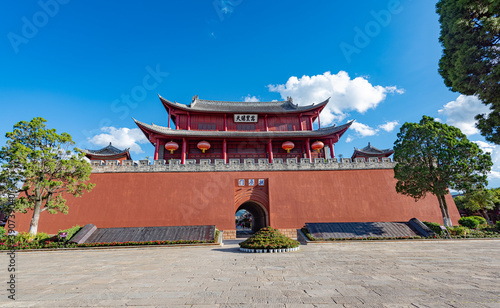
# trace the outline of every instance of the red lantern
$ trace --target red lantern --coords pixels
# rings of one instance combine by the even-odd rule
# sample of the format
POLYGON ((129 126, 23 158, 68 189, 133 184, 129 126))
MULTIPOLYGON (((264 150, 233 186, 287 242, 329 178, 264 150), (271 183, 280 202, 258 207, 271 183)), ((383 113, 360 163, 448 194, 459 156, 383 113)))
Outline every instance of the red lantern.
POLYGON ((211 146, 209 142, 205 141, 200 141, 197 145, 198 148, 203 151, 204 154, 206 150, 210 149, 211 146))
POLYGON ((170 152, 172 155, 174 151, 178 149, 179 145, 175 142, 171 141, 165 144, 165 149, 170 151, 170 152))
POLYGON ((319 153, 322 148, 324 148, 324 143, 320 141, 315 141, 311 146, 312 149, 317 151, 319 153))
POLYGON ((294 147, 294 143, 290 141, 285 141, 287 142, 283 142, 282 147, 283 149, 287 151, 288 154, 294 147))

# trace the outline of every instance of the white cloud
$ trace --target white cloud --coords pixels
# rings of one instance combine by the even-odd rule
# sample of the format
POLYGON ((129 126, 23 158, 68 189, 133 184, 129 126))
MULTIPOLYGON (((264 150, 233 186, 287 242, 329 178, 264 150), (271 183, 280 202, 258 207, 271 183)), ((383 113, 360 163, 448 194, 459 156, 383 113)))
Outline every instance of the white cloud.
POLYGON ((260 100, 255 96, 250 96, 250 94, 249 94, 244 98, 244 102, 259 102, 260 100))
POLYGON ((486 105, 482 104, 476 96, 471 96, 461 95, 454 101, 452 101, 443 106, 443 109, 438 110, 438 113, 446 116, 446 123, 459 128, 464 134, 469 135, 479 134, 479 130, 475 126, 476 120, 473 118, 478 114, 489 113, 489 109, 486 105))
POLYGON ((375 129, 369 126, 358 122, 353 122, 350 128, 354 130, 358 135, 362 137, 371 136, 377 134, 378 130, 379 129, 375 129))
POLYGON ((349 143, 353 141, 354 140, 356 139, 350 135, 348 135, 345 141, 347 143, 349 143))
POLYGON ((392 122, 387 122, 384 124, 379 125, 378 127, 383 130, 387 132, 390 132, 394 130, 399 124, 399 122, 397 121, 390 121, 392 122))
POLYGON ((482 141, 472 141, 475 143, 485 152, 487 152, 491 154, 493 165, 491 172, 489 175, 489 179, 500 179, 500 146, 492 144, 482 141))
POLYGON ((301 105, 307 105, 320 103, 329 97, 331 97, 330 101, 324 109, 320 116, 321 122, 326 125, 343 120, 348 116, 347 112, 352 111, 363 113, 370 109, 376 108, 378 104, 385 100, 388 93, 394 93, 401 94, 405 91, 394 86, 385 87, 378 85, 373 85, 366 79, 362 77, 351 79, 346 71, 341 71, 336 74, 332 74, 328 71, 321 75, 307 76, 305 75, 300 78, 293 76, 289 78, 286 84, 268 85, 270 92, 279 92, 283 100, 290 96, 294 99, 294 103, 301 105))
POLYGON ((121 128, 109 127, 102 127, 101 130, 104 133, 93 136, 87 140, 94 145, 103 146, 107 146, 111 142, 113 146, 114 146, 120 149, 130 148, 130 151, 137 154, 144 152, 139 145, 140 144, 148 143, 149 142, 145 137, 141 130, 137 128, 130 129, 125 127, 121 128))

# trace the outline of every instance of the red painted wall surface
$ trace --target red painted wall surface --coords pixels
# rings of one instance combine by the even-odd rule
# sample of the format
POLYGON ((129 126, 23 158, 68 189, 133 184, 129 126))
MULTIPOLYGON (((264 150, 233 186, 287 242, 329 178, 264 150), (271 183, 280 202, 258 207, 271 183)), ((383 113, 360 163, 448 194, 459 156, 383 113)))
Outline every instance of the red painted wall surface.
MULTIPOLYGON (((442 222, 437 198, 431 195, 417 202, 410 198, 396 193, 392 169, 378 170, 299 171, 249 172, 119 173, 91 174, 91 181, 97 185, 92 191, 79 198, 67 197, 69 208, 69 215, 60 214, 52 215, 46 212, 42 212, 38 231, 50 233, 76 225, 94 224, 98 227, 123 227, 215 224, 220 230, 234 230, 235 198, 235 179, 241 178, 268 179, 269 201, 269 222, 273 228, 300 228, 307 222, 349 222, 406 221, 414 217, 424 221, 442 222)), ((31 214, 16 214, 16 230, 28 231, 31 214)), ((451 214, 454 225, 458 222, 459 214, 450 195, 447 199, 451 214)))

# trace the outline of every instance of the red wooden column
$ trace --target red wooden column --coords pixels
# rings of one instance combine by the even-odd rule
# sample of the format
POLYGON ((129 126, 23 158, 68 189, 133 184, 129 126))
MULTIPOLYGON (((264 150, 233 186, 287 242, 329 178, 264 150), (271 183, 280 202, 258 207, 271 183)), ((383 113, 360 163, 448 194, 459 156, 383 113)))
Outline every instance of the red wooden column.
POLYGON ((182 147, 181 160, 181 164, 184 164, 186 159, 187 145, 186 139, 184 138, 183 137, 182 147))
POLYGON ((227 116, 228 115, 224 114, 224 131, 227 131, 227 116))
POLYGON ((265 116, 265 131, 268 131, 268 122, 267 113, 265 116))
POLYGON ((190 119, 190 115, 191 114, 187 113, 187 130, 190 130, 190 126, 191 122, 190 119))
POLYGON ((317 117, 318 121, 319 129, 321 129, 321 124, 320 120, 319 113, 317 113, 317 117))
POLYGON ((228 163, 227 154, 227 143, 226 139, 223 139, 223 158, 226 164, 228 163))
POLYGON ((273 155, 272 144, 272 140, 269 140, 268 143, 268 147, 269 159, 269 163, 273 163, 273 155))
POLYGON ((304 130, 303 127, 302 118, 302 114, 299 115, 299 120, 300 130, 303 131, 304 130))
POLYGON ((331 137, 328 141, 330 149, 330 152, 331 158, 334 158, 335 153, 334 152, 333 144, 333 140, 331 137))
POLYGON ((312 116, 313 115, 309 116, 309 121, 311 129, 312 131, 313 129, 313 125, 312 116))
POLYGON ((159 154, 159 144, 160 144, 159 140, 160 142, 159 138, 156 138, 155 146, 154 159, 154 160, 158 160, 159 154))
POLYGON ((305 146, 306 150, 307 158, 309 158, 311 161, 311 154, 310 141, 309 137, 308 139, 307 137, 305 146))

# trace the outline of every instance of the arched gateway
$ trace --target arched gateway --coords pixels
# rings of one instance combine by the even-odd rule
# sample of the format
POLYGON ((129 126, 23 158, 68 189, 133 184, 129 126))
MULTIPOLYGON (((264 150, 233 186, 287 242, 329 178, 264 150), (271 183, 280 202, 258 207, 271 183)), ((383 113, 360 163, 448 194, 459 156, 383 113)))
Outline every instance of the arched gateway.
POLYGON ((247 201, 237 208, 236 212, 241 210, 245 210, 249 212, 252 216, 252 232, 256 232, 262 228, 269 225, 269 216, 265 207, 255 201, 247 201))

